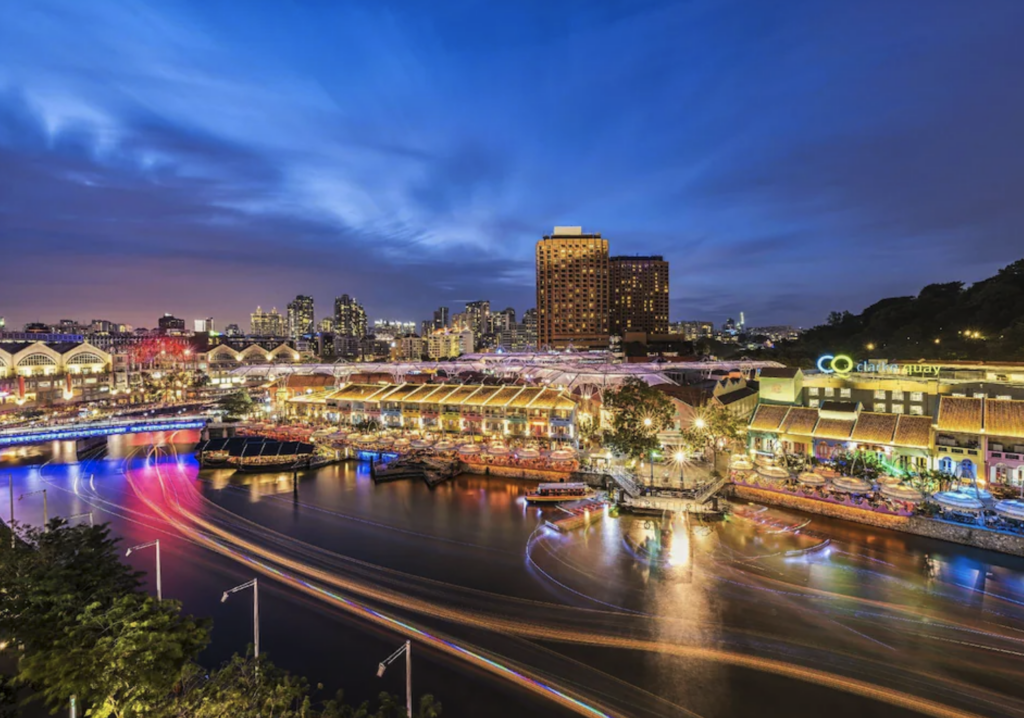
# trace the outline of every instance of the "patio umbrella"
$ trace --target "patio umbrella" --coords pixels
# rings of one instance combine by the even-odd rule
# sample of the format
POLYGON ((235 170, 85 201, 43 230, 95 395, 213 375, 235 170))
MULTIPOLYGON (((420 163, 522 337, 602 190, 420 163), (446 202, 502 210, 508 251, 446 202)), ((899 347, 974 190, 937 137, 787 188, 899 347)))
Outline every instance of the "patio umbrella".
POLYGON ((912 503, 917 503, 923 500, 924 496, 922 492, 910 486, 894 484, 885 484, 880 490, 883 495, 891 499, 912 503))
POLYGON ((994 508, 997 514, 1004 518, 1008 518, 1020 521, 1024 521, 1024 501, 1017 499, 1006 499, 998 502, 994 508))
POLYGON ((803 472, 796 478, 799 483, 811 486, 821 486, 826 483, 826 479, 819 474, 812 472, 803 472))
POLYGON ((971 493, 947 491, 934 494, 932 498, 941 506, 947 509, 972 512, 976 512, 981 511, 984 507, 984 503, 976 498, 971 493))
POLYGON ((871 483, 864 479, 847 476, 840 476, 832 479, 832 485, 834 489, 844 492, 854 494, 870 493, 873 487, 871 483))

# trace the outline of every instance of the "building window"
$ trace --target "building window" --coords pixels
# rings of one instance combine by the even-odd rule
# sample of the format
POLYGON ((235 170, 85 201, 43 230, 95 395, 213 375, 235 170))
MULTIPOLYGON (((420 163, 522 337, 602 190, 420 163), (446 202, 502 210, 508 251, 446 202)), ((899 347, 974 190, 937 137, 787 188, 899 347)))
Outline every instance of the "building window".
POLYGON ((834 395, 834 390, 832 387, 828 387, 824 389, 824 395, 830 397, 834 395))
POLYGON ((885 400, 886 396, 886 390, 876 390, 874 393, 874 399, 879 400, 885 400))
POLYGON ((897 414, 904 414, 904 406, 900 404, 894 404, 892 407, 892 413, 897 414))
POLYGON ((910 397, 911 402, 923 402, 923 392, 911 392, 910 397))
POLYGON ((896 390, 892 392, 892 401, 900 401, 904 400, 904 392, 901 390, 896 390))
POLYGON ((819 389, 816 387, 811 387, 807 389, 810 396, 817 396, 819 393, 819 389))
POLYGON ((817 408, 821 402, 817 399, 811 399, 809 402, 809 407, 813 408, 817 408))
POLYGON ((851 389, 847 388, 844 388, 840 389, 840 397, 843 398, 850 398, 851 396, 851 389))
POLYGON ((996 397, 996 399, 1001 400, 1010 400, 1013 398, 1009 395, 1000 395, 996 397))
POLYGON ((916 415, 918 416, 923 415, 923 406, 917 405, 911 405, 909 413, 912 415, 916 415))
POLYGON ((973 398, 986 398, 986 394, 983 392, 976 392, 973 394, 973 398))
POLYGON ((966 394, 962 392, 954 392, 950 395, 953 397, 957 397, 961 398, 966 397, 966 394))

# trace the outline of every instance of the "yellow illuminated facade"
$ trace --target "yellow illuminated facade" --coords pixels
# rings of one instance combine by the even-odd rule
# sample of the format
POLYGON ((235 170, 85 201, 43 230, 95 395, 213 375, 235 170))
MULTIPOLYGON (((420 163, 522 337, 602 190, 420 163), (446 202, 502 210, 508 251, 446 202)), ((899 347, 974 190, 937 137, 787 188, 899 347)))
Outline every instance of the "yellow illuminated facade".
POLYGON ((554 231, 536 244, 537 331, 539 348, 561 349, 570 346, 581 348, 607 349, 609 341, 609 243, 598 234, 584 234, 581 227, 555 227, 554 231))

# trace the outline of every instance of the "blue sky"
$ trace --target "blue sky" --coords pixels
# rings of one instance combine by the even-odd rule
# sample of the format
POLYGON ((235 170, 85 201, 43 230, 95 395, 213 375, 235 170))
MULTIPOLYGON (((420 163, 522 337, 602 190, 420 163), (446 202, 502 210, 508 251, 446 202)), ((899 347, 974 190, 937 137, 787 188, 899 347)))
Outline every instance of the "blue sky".
POLYGON ((335 294, 357 295, 372 317, 427 318, 434 307, 481 298, 522 311, 533 304, 535 241, 557 224, 581 225, 610 239, 613 253, 661 253, 672 262, 672 319, 723 319, 744 309, 749 323, 817 324, 832 309, 858 310, 880 297, 913 293, 929 282, 979 279, 1024 254, 1024 82, 1024 2, 1013 0, 812 1, 562 2, 68 2, 35 1, 0 5, 0 240, 4 248, 0 309, 10 325, 36 320, 109 318, 151 327, 160 313, 242 322, 257 304, 282 308, 297 293, 313 294, 324 317, 335 294))

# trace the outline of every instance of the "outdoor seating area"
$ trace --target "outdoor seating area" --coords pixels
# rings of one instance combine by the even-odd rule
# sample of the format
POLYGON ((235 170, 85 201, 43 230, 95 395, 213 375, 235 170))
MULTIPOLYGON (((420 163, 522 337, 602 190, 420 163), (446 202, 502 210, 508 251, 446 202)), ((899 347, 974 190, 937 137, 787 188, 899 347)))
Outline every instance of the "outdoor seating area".
POLYGON ((871 479, 842 472, 851 466, 821 463, 808 470, 790 470, 783 460, 772 460, 761 454, 751 460, 737 454, 730 461, 730 475, 734 484, 873 511, 903 516, 920 515, 940 520, 1024 534, 1024 498, 995 501, 991 492, 981 487, 956 481, 951 489, 928 494, 908 479, 881 473, 871 479))

